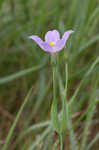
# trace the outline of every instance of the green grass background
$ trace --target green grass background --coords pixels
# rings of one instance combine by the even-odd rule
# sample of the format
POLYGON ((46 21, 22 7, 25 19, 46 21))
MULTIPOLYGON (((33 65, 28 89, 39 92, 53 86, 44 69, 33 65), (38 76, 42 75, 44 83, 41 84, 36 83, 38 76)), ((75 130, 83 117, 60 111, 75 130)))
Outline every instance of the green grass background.
MULTIPOLYGON (((58 29, 61 35, 68 29, 72 29, 75 31, 66 43, 65 53, 68 60, 69 76, 67 97, 68 103, 72 97, 73 101, 70 105, 70 111, 72 116, 73 128, 77 142, 78 148, 80 150, 99 150, 99 1, 97 0, 0 0, 0 148, 2 148, 5 143, 7 150, 57 150, 59 147, 58 135, 53 131, 50 120, 50 111, 52 100, 52 68, 50 62, 50 54, 44 52, 31 40, 27 38, 34 33, 44 39, 45 33, 49 30, 58 29), (21 107, 28 92, 31 87, 33 87, 31 94, 29 97, 24 109, 20 113, 20 117, 15 124, 15 128, 12 133, 9 141, 6 145, 6 138, 9 134, 10 129, 21 107)), ((57 72, 58 79, 57 90, 57 100, 59 104, 59 112, 61 108, 61 101, 62 97, 61 84, 64 84, 65 80, 64 67, 65 66, 64 51, 61 51, 58 55, 58 60, 59 72, 57 72)), ((69 131, 65 131, 64 136, 64 150, 72 150, 73 148, 70 143, 73 143, 72 136, 69 131)))

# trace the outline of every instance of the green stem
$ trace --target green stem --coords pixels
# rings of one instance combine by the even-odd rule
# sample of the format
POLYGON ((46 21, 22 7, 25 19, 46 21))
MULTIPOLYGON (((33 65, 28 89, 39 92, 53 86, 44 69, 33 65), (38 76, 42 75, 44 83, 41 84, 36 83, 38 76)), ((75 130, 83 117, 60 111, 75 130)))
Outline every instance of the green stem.
POLYGON ((56 69, 57 71, 56 62, 56 56, 52 56, 52 61, 53 75, 53 100, 51 110, 51 115, 52 123, 55 129, 58 133, 60 132, 59 123, 58 117, 57 106, 56 92, 56 87, 57 89, 56 84, 56 69))
POLYGON ((68 79, 68 66, 66 62, 65 69, 66 78, 65 91, 65 96, 67 96, 67 91, 68 79))
POLYGON ((68 106, 66 98, 67 93, 67 89, 68 77, 68 67, 66 63, 65 67, 66 77, 65 89, 64 87, 63 93, 62 106, 62 121, 61 132, 65 132, 63 131, 66 130, 68 119, 68 106))
POLYGON ((68 116, 69 116, 68 112, 69 114, 68 109, 68 103, 66 98, 67 96, 67 91, 68 79, 68 64, 66 62, 65 67, 65 72, 66 76, 65 80, 66 78, 65 89, 65 97, 64 97, 66 109, 66 115, 67 121, 66 121, 68 124, 68 116))
POLYGON ((18 113, 17 114, 15 121, 13 123, 11 128, 5 141, 5 143, 1 149, 2 150, 6 150, 8 146, 10 140, 15 128, 21 114, 29 98, 33 88, 33 86, 28 93, 22 105, 21 106, 21 107, 18 113))
POLYGON ((55 67, 53 63, 53 100, 55 103, 57 107, 56 94, 56 65, 55 67))
POLYGON ((63 138, 62 134, 59 135, 60 139, 60 150, 63 150, 63 138))
POLYGON ((74 132, 72 126, 71 114, 70 113, 69 106, 68 102, 66 98, 67 96, 67 92, 68 78, 68 65, 67 62, 65 66, 66 78, 65 91, 65 97, 64 97, 66 100, 65 99, 66 109, 66 118, 67 128, 70 132, 70 136, 69 134, 71 144, 71 148, 77 150, 75 137, 74 132))
POLYGON ((68 66, 66 62, 65 68, 66 80, 65 87, 63 91, 63 95, 62 106, 62 124, 61 128, 60 141, 60 150, 64 149, 63 148, 63 138, 62 133, 65 132, 63 131, 67 129, 65 128, 69 126, 67 125, 68 123, 68 116, 69 118, 68 112, 69 114, 68 109, 68 105, 66 97, 67 95, 67 91, 68 77, 68 66))

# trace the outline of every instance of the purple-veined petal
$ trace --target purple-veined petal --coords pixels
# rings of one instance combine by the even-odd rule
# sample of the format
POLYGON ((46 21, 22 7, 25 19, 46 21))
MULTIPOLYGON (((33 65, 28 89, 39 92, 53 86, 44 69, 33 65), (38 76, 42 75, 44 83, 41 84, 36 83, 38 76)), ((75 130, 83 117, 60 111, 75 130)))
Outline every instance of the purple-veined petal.
POLYGON ((31 35, 33 36, 29 36, 29 38, 35 41, 44 51, 49 52, 52 50, 52 47, 47 43, 41 40, 42 39, 35 35, 31 35))
POLYGON ((53 31, 48 31, 45 36, 45 40, 48 44, 50 41, 54 42, 58 41, 60 38, 59 32, 56 30, 51 30, 53 31))
POLYGON ((66 42, 69 37, 70 34, 74 32, 75 31, 70 30, 66 32, 65 32, 63 36, 62 35, 62 39, 57 41, 54 47, 55 50, 53 50, 57 52, 61 50, 65 47, 66 42))

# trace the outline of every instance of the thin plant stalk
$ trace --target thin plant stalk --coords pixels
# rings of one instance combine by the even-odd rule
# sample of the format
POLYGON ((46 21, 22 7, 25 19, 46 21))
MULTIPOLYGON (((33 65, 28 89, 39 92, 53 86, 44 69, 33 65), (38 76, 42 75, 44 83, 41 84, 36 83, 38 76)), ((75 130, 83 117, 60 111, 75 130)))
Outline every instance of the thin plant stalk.
POLYGON ((53 71, 52 69, 53 73, 53 99, 51 109, 51 118, 53 126, 57 132, 58 134, 60 132, 59 123, 58 117, 57 106, 56 90, 57 86, 56 88, 56 72, 57 68, 56 63, 56 55, 52 55, 51 59, 52 67, 53 71))
POLYGON ((65 132, 63 131, 66 130, 67 124, 68 118, 67 120, 68 116, 68 106, 66 98, 67 92, 68 76, 68 65, 66 61, 65 68, 65 73, 66 79, 65 77, 66 82, 65 80, 65 85, 63 89, 62 87, 62 121, 61 132, 65 132))
POLYGON ((57 109, 57 105, 56 94, 56 66, 55 65, 57 64, 53 64, 53 101, 57 109))
MULTIPOLYGON (((56 55, 52 55, 51 59, 52 67, 53 71, 52 69, 53 73, 53 100, 51 110, 51 118, 53 126, 54 127, 56 131, 59 135, 59 137, 61 133, 60 132, 60 128, 58 116, 57 107, 57 96, 56 98, 57 94, 56 96, 57 93, 56 92, 57 88, 56 83, 56 79, 57 65, 56 55)), ((60 142, 61 144, 61 141, 60 142)))
POLYGON ((66 77, 65 78, 66 80, 64 94, 64 102, 65 100, 64 104, 65 102, 66 111, 66 115, 67 121, 66 121, 68 124, 69 116, 68 112, 69 114, 68 109, 68 105, 66 97, 67 97, 67 92, 68 78, 68 65, 66 61, 65 68, 65 73, 66 77))
POLYGON ((63 95, 62 104, 62 123, 60 124, 62 124, 61 128, 60 139, 60 150, 63 150, 63 134, 61 134, 65 131, 63 130, 66 130, 68 118, 68 105, 66 99, 67 91, 68 77, 68 66, 66 62, 65 68, 66 80, 65 87, 63 91, 63 95))
POLYGON ((66 96, 67 97, 68 82, 68 65, 66 61, 65 68, 65 72, 66 78, 65 76, 66 81, 63 95, 64 106, 65 104, 64 109, 64 111, 65 115, 64 113, 65 119, 64 120, 65 126, 65 130, 67 128, 70 132, 70 139, 72 146, 71 144, 71 148, 77 150, 75 136, 73 131, 72 126, 71 116, 69 112, 69 106, 67 100, 66 96))
POLYGON ((59 135, 60 139, 60 150, 63 150, 63 135, 61 134, 59 135))

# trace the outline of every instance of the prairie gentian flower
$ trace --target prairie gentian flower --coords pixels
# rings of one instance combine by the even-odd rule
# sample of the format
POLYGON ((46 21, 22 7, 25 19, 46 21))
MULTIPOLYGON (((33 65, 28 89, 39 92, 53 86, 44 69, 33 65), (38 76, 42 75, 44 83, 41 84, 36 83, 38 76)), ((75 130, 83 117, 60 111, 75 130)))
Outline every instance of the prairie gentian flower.
POLYGON ((53 31, 48 31, 45 36, 45 41, 42 41, 41 38, 35 35, 29 36, 29 38, 33 40, 45 51, 51 53, 51 54, 56 53, 62 50, 64 47, 68 38, 69 38, 69 35, 74 31, 70 30, 69 30, 63 34, 62 38, 60 40, 60 35, 58 31, 56 30, 51 30, 53 31))

